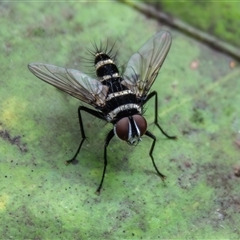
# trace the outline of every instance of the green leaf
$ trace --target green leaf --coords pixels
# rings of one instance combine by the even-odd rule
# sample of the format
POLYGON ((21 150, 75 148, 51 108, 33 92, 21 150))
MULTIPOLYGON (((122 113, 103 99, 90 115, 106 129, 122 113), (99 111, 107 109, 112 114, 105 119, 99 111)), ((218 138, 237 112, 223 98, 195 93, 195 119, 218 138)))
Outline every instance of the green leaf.
POLYGON ((0 95, 0 174, 1 178, 0 209, 1 234, 2 239, 155 239, 182 239, 239 238, 239 205, 240 181, 237 172, 239 168, 240 116, 239 104, 240 100, 240 68, 234 65, 231 58, 199 43, 174 30, 161 25, 126 6, 115 2, 73 3, 30 2, 26 3, 0 3, 1 38, 0 95), (86 48, 93 49, 92 42, 106 44, 107 39, 110 47, 115 41, 119 53, 117 62, 121 67, 135 51, 155 33, 161 29, 167 29, 172 34, 173 42, 168 56, 153 87, 159 93, 159 106, 160 124, 167 133, 178 136, 178 141, 167 140, 152 123, 154 104, 150 101, 147 106, 145 115, 149 124, 149 129, 157 138, 154 154, 155 161, 161 172, 168 176, 165 185, 156 174, 148 153, 152 143, 146 136, 137 147, 131 147, 115 138, 108 147, 108 165, 102 192, 98 197, 94 193, 100 181, 103 168, 103 149, 105 137, 111 126, 84 114, 84 122, 88 139, 78 156, 79 164, 66 166, 64 162, 72 157, 78 146, 81 137, 77 116, 77 108, 81 103, 71 97, 40 81, 27 70, 27 63, 36 61, 78 69, 87 73, 94 71, 92 60, 86 65, 84 58, 92 59, 92 55, 87 55, 86 48))

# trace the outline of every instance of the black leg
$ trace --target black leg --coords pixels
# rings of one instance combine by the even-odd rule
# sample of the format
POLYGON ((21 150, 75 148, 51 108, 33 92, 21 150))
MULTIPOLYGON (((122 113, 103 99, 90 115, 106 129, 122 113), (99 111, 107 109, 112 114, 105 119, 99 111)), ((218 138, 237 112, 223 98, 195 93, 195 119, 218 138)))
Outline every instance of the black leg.
POLYGON ((66 160, 66 164, 72 163, 76 158, 81 148, 83 143, 86 139, 85 133, 83 125, 83 123, 81 115, 81 111, 84 111, 100 119, 105 120, 102 114, 102 113, 99 112, 88 108, 83 106, 80 106, 78 109, 78 115, 80 127, 81 133, 82 138, 78 148, 75 154, 72 159, 71 159, 67 161, 66 160))
POLYGON ((97 187, 96 194, 98 194, 99 195, 101 190, 105 175, 107 164, 107 148, 109 143, 113 137, 114 135, 114 133, 113 128, 108 134, 105 140, 104 153, 104 165, 101 181, 98 188, 97 187))
POLYGON ((144 104, 153 97, 155 96, 155 112, 154 123, 159 129, 162 133, 163 135, 170 139, 177 139, 177 137, 175 136, 171 136, 166 133, 160 126, 158 122, 158 96, 156 91, 154 91, 150 93, 147 97, 144 102, 144 104))
POLYGON ((158 169, 155 163, 154 159, 152 155, 154 148, 156 140, 156 138, 151 132, 147 131, 146 131, 145 135, 151 138, 152 140, 153 138, 153 142, 151 148, 149 152, 149 156, 151 157, 153 165, 156 171, 163 181, 165 181, 163 180, 167 177, 161 173, 158 169))

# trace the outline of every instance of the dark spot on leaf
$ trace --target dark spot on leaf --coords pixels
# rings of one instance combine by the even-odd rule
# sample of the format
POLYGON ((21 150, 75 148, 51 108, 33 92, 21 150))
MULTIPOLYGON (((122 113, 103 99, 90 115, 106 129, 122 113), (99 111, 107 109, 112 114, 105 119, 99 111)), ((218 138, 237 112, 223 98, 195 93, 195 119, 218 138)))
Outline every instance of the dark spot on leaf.
POLYGON ((184 135, 188 135, 196 133, 200 132, 199 131, 198 129, 194 129, 194 128, 189 127, 183 130, 182 131, 183 136, 184 135))
POLYGON ((186 161, 185 160, 184 165, 186 168, 191 168, 192 167, 192 163, 190 161, 186 161))
POLYGON ((208 103, 204 100, 206 99, 199 99, 195 104, 194 109, 199 109, 204 110, 208 107, 208 103))
POLYGON ((41 37, 45 36, 46 32, 44 28, 40 27, 36 27, 38 28, 32 29, 32 35, 36 37, 41 37))
POLYGON ((167 95, 165 98, 165 99, 167 102, 171 100, 172 98, 172 96, 171 95, 167 95))
POLYGON ((27 144, 25 143, 21 144, 21 136, 19 136, 11 137, 10 133, 6 130, 0 130, 0 137, 4 140, 9 142, 13 145, 16 145, 18 147, 21 152, 26 152, 28 151, 27 146, 27 144))
POLYGON ((198 109, 194 108, 193 110, 193 114, 191 118, 190 119, 191 121, 197 124, 202 124, 204 123, 204 119, 202 115, 202 114, 198 109))

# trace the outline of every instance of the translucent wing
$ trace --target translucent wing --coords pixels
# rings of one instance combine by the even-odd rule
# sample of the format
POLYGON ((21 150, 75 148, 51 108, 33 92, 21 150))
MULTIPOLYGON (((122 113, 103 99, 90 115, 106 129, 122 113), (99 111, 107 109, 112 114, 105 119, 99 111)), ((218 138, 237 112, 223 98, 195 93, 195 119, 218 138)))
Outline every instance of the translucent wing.
POLYGON ((171 35, 166 31, 160 31, 151 38, 142 46, 138 52, 132 55, 127 64, 125 71, 123 75, 123 79, 122 84, 129 88, 131 90, 139 97, 146 96, 149 90, 154 82, 163 63, 166 57, 168 52, 171 45, 171 35))
POLYGON ((108 90, 108 87, 103 85, 100 81, 96 80, 81 72, 77 70, 72 69, 68 69, 47 64, 39 63, 30 63, 28 66, 29 70, 36 76, 42 80, 73 96, 74 97, 95 107, 104 105, 108 90))

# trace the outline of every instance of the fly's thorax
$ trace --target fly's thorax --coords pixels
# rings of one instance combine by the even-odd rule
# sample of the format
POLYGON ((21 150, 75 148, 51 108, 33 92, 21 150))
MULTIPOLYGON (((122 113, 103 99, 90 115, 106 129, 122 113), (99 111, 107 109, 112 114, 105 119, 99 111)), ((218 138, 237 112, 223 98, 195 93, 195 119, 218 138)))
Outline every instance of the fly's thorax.
POLYGON ((119 71, 116 65, 111 57, 105 53, 101 52, 99 52, 95 54, 95 60, 94 62, 97 76, 102 79, 105 80, 106 80, 112 77, 119 77, 119 71))
POLYGON ((147 123, 145 119, 142 115, 138 114, 135 114, 135 115, 122 118, 114 125, 114 132, 117 137, 131 145, 135 145, 138 144, 139 141, 141 141, 141 136, 144 135, 147 129, 147 123))

